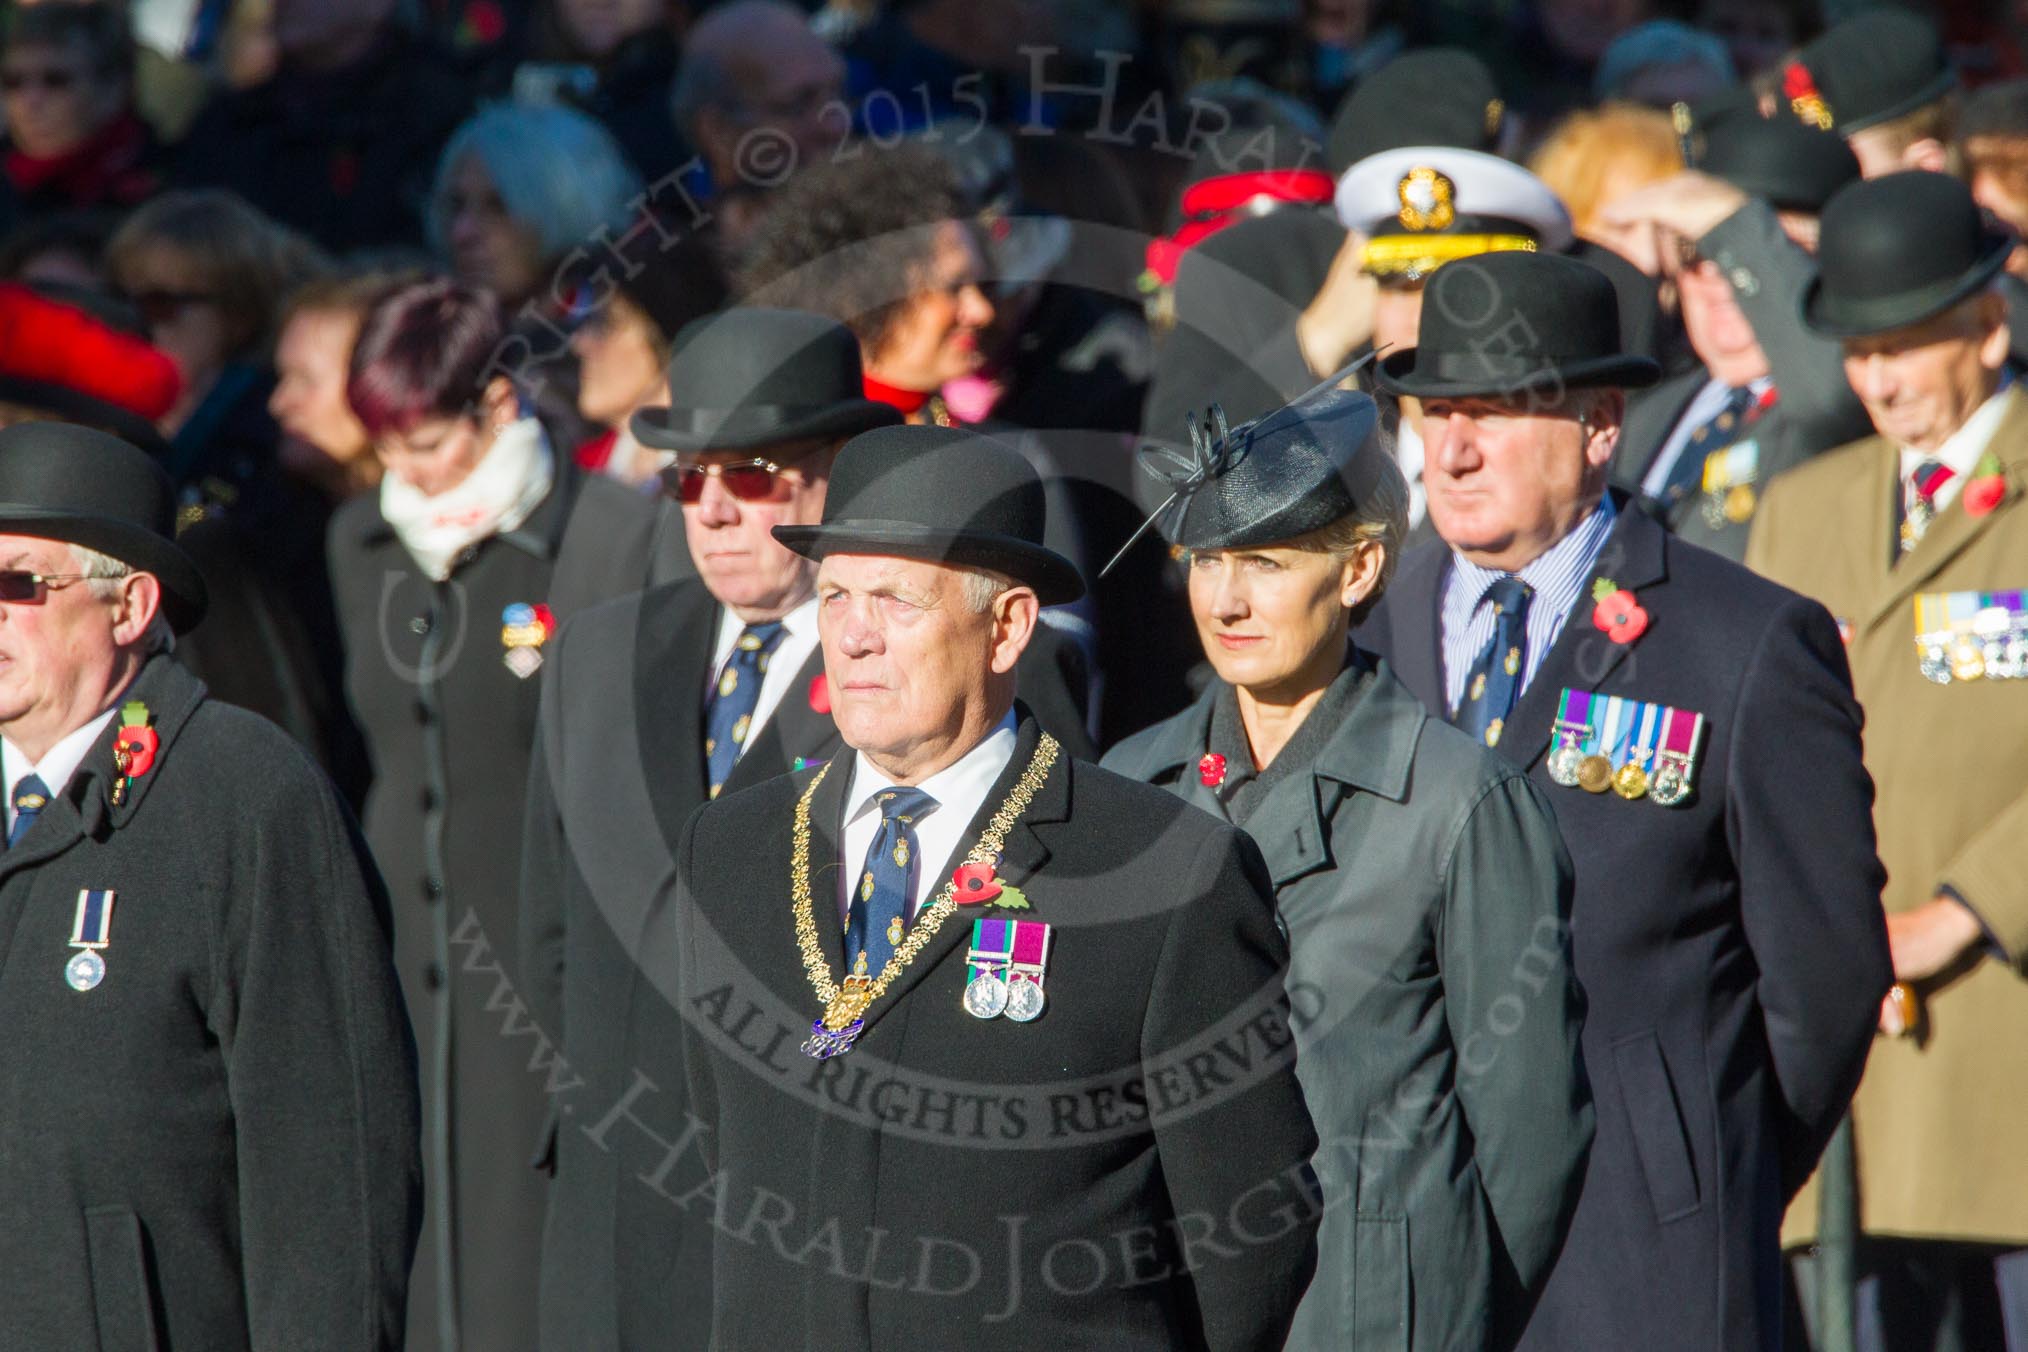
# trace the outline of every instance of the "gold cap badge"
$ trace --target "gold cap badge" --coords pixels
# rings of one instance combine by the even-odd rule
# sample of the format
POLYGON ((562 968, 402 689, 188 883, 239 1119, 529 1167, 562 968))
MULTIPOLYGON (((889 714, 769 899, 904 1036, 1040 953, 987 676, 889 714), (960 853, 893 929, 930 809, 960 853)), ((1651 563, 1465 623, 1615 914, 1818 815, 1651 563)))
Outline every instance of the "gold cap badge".
POLYGON ((1430 167, 1420 166, 1411 169, 1399 182, 1397 191, 1402 206, 1397 216, 1404 228, 1414 231, 1443 230, 1455 221, 1455 185, 1449 177, 1430 167))

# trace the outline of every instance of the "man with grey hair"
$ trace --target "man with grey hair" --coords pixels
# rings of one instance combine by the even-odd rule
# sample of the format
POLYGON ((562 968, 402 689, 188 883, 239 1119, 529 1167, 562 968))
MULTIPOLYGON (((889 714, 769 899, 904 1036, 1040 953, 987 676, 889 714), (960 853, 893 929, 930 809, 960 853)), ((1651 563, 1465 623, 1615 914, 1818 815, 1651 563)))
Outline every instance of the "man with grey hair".
POLYGON ((1075 600, 1084 586, 1075 568, 1044 545, 1044 488, 1024 456, 986 436, 907 424, 861 433, 839 452, 820 524, 775 526, 776 539, 817 562, 817 613, 831 712, 850 754, 709 803, 683 829, 669 895, 648 913, 630 1008, 629 1056, 651 1054, 679 1032, 687 1081, 629 1093, 597 1126, 611 1137, 662 1142, 666 1159, 620 1191, 621 1218, 704 1216, 713 1224, 713 1347, 884 1348, 947 1346, 958 1328, 972 1352, 1029 1352, 1040 1332, 1059 1345, 1279 1352, 1314 1263, 1314 1134, 1295 1079, 1283 940, 1260 853, 1239 830, 1158 790, 1073 759, 1015 699, 1015 668, 1045 605, 1075 600), (677 1169, 695 1159, 709 1175, 693 1186, 677 1169))
POLYGON ((677 130, 698 152, 717 229, 728 254, 736 254, 763 212, 766 193, 808 166, 827 161, 851 131, 852 111, 840 101, 846 75, 844 60, 815 34, 801 11, 779 0, 735 0, 709 11, 687 33, 672 93, 672 112, 677 130))
POLYGON ((0 1077, 0 1297, 6 1345, 64 1351, 106 1347, 393 1349, 399 1345, 421 1193, 414 1050, 390 959, 386 900, 369 857, 329 782, 277 727, 209 698, 203 685, 161 650, 203 617, 207 594, 196 567, 171 540, 174 503, 169 479, 143 452, 105 433, 58 422, 0 429, 0 775, 7 787, 0 882, 0 1015, 10 1038, 0 1077))

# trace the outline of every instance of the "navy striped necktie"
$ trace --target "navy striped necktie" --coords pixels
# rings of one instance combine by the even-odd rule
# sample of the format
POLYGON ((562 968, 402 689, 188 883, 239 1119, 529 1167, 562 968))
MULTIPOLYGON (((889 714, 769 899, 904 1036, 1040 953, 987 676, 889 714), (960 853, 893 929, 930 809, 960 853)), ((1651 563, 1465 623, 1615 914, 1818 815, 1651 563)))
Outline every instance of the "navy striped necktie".
POLYGON ((12 805, 16 814, 7 838, 8 848, 13 848, 24 838, 47 804, 48 788, 39 776, 31 772, 17 781, 12 797, 12 805))
POLYGON ((864 955, 867 975, 877 978, 906 932, 912 879, 921 869, 914 824, 939 806, 937 800, 917 787, 881 790, 876 799, 883 820, 870 846, 848 910, 844 949, 848 972, 856 972, 858 960, 864 955))
POLYGON ((1488 589, 1482 601, 1492 603, 1495 609, 1494 632, 1471 668, 1463 697, 1452 722, 1487 746, 1496 746, 1522 687, 1526 653, 1526 620, 1533 589, 1514 575, 1502 575, 1488 589))

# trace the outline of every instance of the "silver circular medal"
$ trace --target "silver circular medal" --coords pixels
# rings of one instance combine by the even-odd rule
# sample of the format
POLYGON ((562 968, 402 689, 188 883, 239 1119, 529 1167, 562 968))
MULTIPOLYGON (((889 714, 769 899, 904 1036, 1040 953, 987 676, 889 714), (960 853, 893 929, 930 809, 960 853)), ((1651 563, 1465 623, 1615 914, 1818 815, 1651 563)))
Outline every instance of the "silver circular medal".
POLYGON ((1012 981, 1006 1004, 1006 1017, 1019 1022, 1031 1021, 1042 1013, 1046 1001, 1041 983, 1023 978, 1012 981))
POLYGON ((1688 797, 1690 787, 1682 771, 1673 764, 1660 768, 1649 785, 1648 796, 1662 806, 1674 806, 1688 797))
POLYGON ((94 951, 87 950, 76 953, 66 964, 65 973, 68 984, 75 990, 81 992, 89 991, 99 985, 105 976, 106 966, 102 958, 94 951))
POLYGON ((1553 781, 1564 787, 1573 787, 1579 784, 1579 769, 1583 760, 1583 753, 1574 745, 1567 744, 1559 747, 1550 754, 1547 765, 1548 772, 1553 781))
POLYGON ((964 1007, 974 1018, 989 1019, 999 1016, 1008 1009, 1009 1002, 1008 984, 1001 978, 991 973, 983 973, 974 977, 967 985, 963 998, 964 1007))

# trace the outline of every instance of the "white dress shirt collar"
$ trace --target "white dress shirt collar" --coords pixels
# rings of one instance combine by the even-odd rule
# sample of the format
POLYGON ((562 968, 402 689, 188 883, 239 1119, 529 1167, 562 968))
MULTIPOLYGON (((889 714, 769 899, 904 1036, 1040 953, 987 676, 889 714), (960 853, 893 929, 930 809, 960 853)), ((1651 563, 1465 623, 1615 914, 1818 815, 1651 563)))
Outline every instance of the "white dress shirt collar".
MULTIPOLYGON (((910 880, 910 914, 921 908, 933 882, 938 888, 956 865, 956 851, 973 843, 962 838, 1014 756, 1017 740, 1015 715, 1010 708, 999 724, 965 755, 915 786, 935 800, 938 806, 913 824, 918 846, 910 880)), ((849 906, 852 885, 882 820, 875 801, 876 795, 897 785, 865 756, 855 752, 841 844, 842 867, 839 871, 839 900, 841 917, 849 906)))
POLYGON ((0 794, 4 794, 7 830, 11 833, 15 817, 14 792, 21 779, 32 773, 42 779, 51 800, 62 794, 81 763, 104 732, 118 707, 118 701, 89 722, 63 737, 37 762, 30 762, 24 753, 9 740, 0 738, 0 794))
POLYGON ((1940 512, 1952 502, 1970 477, 2017 398, 2012 382, 2005 382, 1938 448, 1933 457, 1907 447, 1901 447, 1899 463, 1905 504, 1912 492, 1910 486, 1914 470, 1926 459, 1935 458, 1951 470, 1952 475, 1933 496, 1934 507, 1940 512))
MULTIPOLYGON (((814 595, 780 618, 785 630, 769 657, 741 752, 755 744, 759 733, 788 694, 795 679, 819 645, 816 599, 814 595)), ((715 645, 711 678, 704 691, 707 706, 738 638, 747 625, 728 607, 720 605, 721 616, 715 645)))

